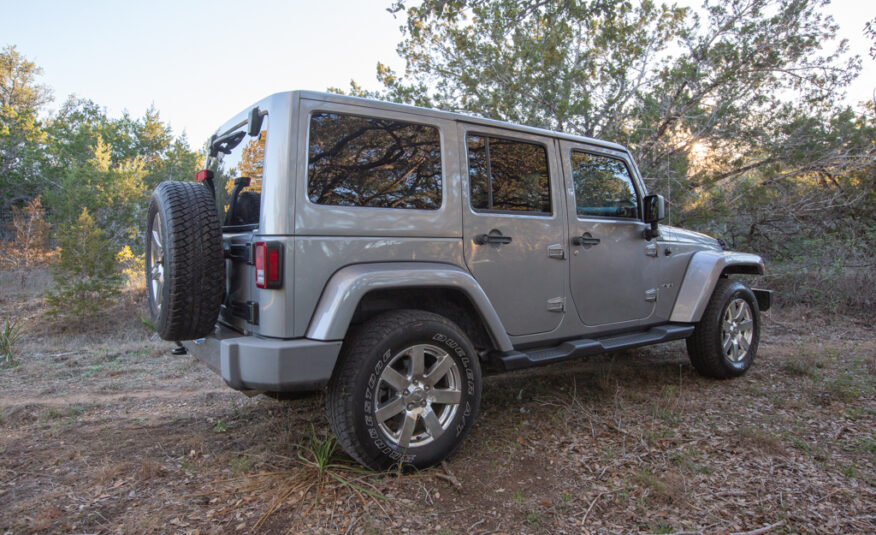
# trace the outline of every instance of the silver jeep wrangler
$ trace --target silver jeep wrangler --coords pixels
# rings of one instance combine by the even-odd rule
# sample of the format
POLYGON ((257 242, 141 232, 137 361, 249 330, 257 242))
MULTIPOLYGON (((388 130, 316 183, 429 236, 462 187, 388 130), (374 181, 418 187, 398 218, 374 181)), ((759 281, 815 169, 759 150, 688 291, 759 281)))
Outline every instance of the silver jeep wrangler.
POLYGON ((154 324, 163 339, 180 342, 235 389, 279 393, 327 389, 326 408, 330 425, 347 454, 377 471, 396 465, 426 467, 450 456, 473 426, 480 404, 482 370, 512 370, 664 341, 686 339, 690 360, 699 373, 716 379, 742 375, 753 364, 759 341, 759 311, 770 307, 771 292, 751 289, 728 275, 763 273, 764 263, 757 255, 725 251, 715 238, 657 224, 664 216, 664 198, 648 194, 629 150, 614 143, 439 111, 317 92, 297 91, 271 95, 230 120, 209 140, 206 165, 194 182, 164 182, 156 188, 147 212, 147 292, 154 324))

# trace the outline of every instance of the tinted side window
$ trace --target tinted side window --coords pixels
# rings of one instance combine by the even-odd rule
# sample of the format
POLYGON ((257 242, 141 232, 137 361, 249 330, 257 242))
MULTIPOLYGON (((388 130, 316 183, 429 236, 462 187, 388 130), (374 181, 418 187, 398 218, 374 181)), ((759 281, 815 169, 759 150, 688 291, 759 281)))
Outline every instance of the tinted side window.
POLYGON ((257 225, 259 221, 261 194, 264 171, 264 155, 269 118, 265 116, 262 122, 262 129, 257 136, 248 136, 243 129, 226 135, 221 138, 217 155, 209 158, 207 168, 213 171, 217 206, 223 226, 257 225), (242 181, 240 190, 235 194, 235 180, 239 177, 249 177, 249 186, 244 186, 242 181))
POLYGON ((474 211, 521 211, 551 214, 550 181, 546 149, 542 145, 488 136, 471 135, 467 137, 471 202, 474 211))
POLYGON ((636 193, 629 170, 622 160, 573 150, 571 154, 572 174, 575 188, 576 208, 578 216, 592 216, 634 218, 638 218, 638 206, 636 193))
POLYGON ((418 209, 439 209, 442 201, 442 175, 439 131, 435 127, 393 120, 322 112, 311 115, 308 154, 308 196, 311 202, 319 204, 349 206, 418 209))

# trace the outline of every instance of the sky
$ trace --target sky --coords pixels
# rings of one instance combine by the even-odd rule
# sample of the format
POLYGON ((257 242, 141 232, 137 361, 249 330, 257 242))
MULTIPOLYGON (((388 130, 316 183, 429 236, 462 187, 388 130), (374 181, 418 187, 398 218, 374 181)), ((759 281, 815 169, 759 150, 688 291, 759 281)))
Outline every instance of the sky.
MULTIPOLYGON (((199 146, 223 122, 252 103, 272 93, 297 89, 324 90, 330 86, 348 88, 351 79, 369 89, 377 89, 376 66, 378 60, 401 72, 405 64, 394 51, 402 37, 399 28, 404 21, 385 11, 392 0, 253 0, 239 1, 165 0, 133 1, 117 0, 0 0, 0 47, 16 44, 19 52, 44 70, 40 82, 53 89, 55 100, 48 108, 55 111, 71 93, 96 102, 115 118, 125 111, 138 118, 153 105, 177 135, 185 131, 193 147, 199 146)), ((849 39, 850 53, 862 56, 864 70, 848 91, 847 102, 851 104, 873 98, 876 85, 876 62, 867 54, 871 43, 862 35, 864 22, 876 18, 876 2, 859 0, 835 0, 827 10, 840 26, 839 36, 849 39)), ((681 0, 680 5, 699 5, 699 0, 681 0)))

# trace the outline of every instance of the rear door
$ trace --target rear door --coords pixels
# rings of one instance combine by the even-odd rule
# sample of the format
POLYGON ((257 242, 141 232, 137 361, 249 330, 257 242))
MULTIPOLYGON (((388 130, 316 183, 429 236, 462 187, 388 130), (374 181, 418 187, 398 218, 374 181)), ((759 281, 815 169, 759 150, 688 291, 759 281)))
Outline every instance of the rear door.
POLYGON ((633 171, 635 167, 626 153, 569 141, 561 141, 560 146, 567 183, 568 218, 570 231, 570 279, 572 295, 579 316, 584 325, 623 328, 647 322, 655 309, 658 293, 655 286, 658 250, 656 240, 646 241, 642 235, 647 225, 642 220, 642 186, 633 171))
POLYGON ((562 199, 562 180, 557 158, 555 141, 550 138, 501 129, 460 123, 459 131, 464 147, 464 168, 463 217, 464 250, 467 266, 485 291, 500 317, 509 335, 517 336, 549 332, 558 327, 564 315, 567 268, 565 256, 565 217, 562 199))
POLYGON ((241 330, 249 332, 257 330, 258 319, 254 270, 250 256, 253 233, 258 231, 262 204, 262 188, 265 175, 265 149, 268 137, 268 116, 263 114, 260 130, 257 135, 249 135, 247 131, 248 126, 245 120, 233 121, 232 127, 219 133, 213 151, 208 151, 207 169, 213 172, 214 189, 218 214, 222 224, 223 240, 231 255, 226 261, 226 298, 222 308, 221 319, 241 330))

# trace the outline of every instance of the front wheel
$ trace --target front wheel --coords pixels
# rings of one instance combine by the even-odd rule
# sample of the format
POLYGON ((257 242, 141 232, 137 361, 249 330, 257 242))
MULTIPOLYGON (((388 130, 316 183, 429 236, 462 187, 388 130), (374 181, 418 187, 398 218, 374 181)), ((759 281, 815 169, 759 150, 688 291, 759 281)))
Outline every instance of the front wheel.
POLYGON ((437 464, 456 450, 470 430, 478 411, 481 392, 481 373, 477 355, 466 335, 454 324, 442 316, 418 310, 403 310, 386 313, 371 319, 346 341, 328 389, 326 408, 329 422, 340 444, 350 456, 371 469, 384 470, 394 466, 423 468, 437 464))
POLYGON ((741 282, 723 278, 718 281, 708 305, 692 336, 687 339, 687 349, 692 365, 703 376, 722 379, 743 375, 753 363, 759 345, 759 311, 756 299, 752 291, 741 282))

